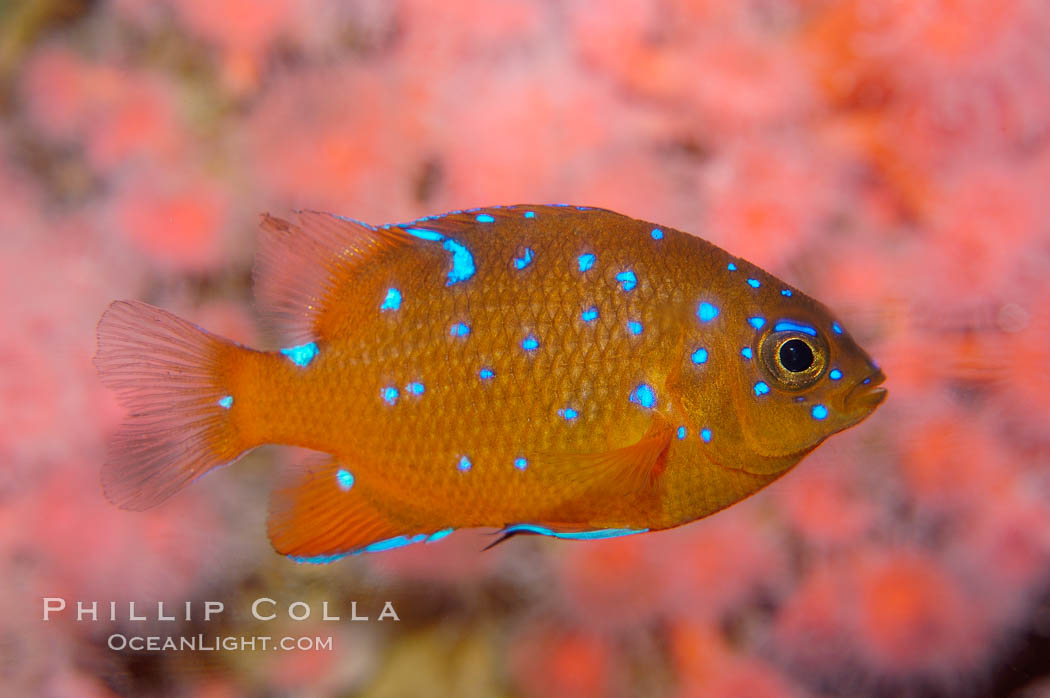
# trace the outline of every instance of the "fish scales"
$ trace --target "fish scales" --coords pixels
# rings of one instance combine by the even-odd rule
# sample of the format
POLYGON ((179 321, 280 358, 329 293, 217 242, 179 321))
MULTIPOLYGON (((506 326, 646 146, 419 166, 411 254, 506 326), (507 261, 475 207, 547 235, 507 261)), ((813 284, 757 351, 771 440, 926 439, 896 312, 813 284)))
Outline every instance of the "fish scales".
MULTIPOLYGON (((292 443, 331 455, 275 495, 270 535, 279 551, 309 562, 413 543, 452 529, 481 526, 564 537, 601 537, 673 527, 726 507, 778 478, 826 437, 865 418, 882 399, 882 374, 822 305, 759 269, 692 235, 606 211, 579 207, 517 206, 451 214, 378 229, 327 214, 304 213, 298 226, 268 217, 256 275, 260 301, 305 343, 276 352, 256 352, 220 343, 214 351, 224 357, 208 378, 231 404, 198 416, 199 431, 218 442, 204 445, 197 468, 214 467, 261 443, 292 443)), ((127 462, 134 450, 109 464, 108 494, 122 505, 140 506, 178 489, 176 456, 145 466, 127 462)), ((134 407, 136 397, 120 379, 117 355, 104 346, 110 324, 126 337, 138 319, 163 317, 160 310, 120 305, 111 323, 100 322, 99 369, 134 407)))

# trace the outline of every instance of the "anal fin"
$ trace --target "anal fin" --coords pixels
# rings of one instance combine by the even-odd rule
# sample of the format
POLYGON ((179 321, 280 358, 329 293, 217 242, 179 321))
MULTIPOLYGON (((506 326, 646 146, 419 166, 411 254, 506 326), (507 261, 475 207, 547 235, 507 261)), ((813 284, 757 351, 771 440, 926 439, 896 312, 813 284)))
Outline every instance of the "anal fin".
POLYGON ((331 456, 323 455, 307 464, 290 485, 275 491, 272 496, 268 528, 270 540, 276 551, 300 562, 321 564, 334 561, 348 555, 389 550, 411 544, 440 540, 452 532, 450 528, 423 527, 431 530, 421 532, 417 526, 399 520, 374 501, 364 483, 359 483, 349 468, 331 456))

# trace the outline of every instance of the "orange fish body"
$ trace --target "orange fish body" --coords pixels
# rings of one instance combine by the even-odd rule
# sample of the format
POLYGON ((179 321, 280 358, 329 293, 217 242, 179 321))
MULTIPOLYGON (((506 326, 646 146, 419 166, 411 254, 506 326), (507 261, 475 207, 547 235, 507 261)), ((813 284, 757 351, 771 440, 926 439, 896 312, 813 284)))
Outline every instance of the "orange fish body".
POLYGON ((257 352, 220 339, 161 310, 136 302, 115 302, 100 321, 97 366, 131 409, 130 421, 116 437, 102 477, 108 497, 123 507, 142 508, 160 501, 203 473, 263 443, 293 444, 327 454, 274 495, 269 527, 274 548, 299 560, 319 561, 444 537, 453 529, 482 526, 568 538, 596 538, 668 528, 701 518, 744 498, 783 474, 823 439, 864 419, 884 398, 881 373, 823 306, 763 271, 698 238, 596 208, 516 206, 463 212, 380 228, 322 213, 302 213, 297 226, 268 216, 254 277, 260 305, 293 343, 279 352, 257 352))

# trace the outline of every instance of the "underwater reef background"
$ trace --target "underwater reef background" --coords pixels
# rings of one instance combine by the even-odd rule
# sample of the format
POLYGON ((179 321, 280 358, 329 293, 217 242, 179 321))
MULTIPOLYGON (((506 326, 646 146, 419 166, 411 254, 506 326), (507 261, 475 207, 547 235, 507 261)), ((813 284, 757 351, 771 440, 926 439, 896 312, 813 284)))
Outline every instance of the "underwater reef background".
POLYGON ((567 0, 97 0, 0 3, 0 353, 0 679, 8 695, 268 695, 605 697, 1050 696, 1050 4, 1039 0, 567 0), (122 512, 105 501, 97 481, 106 438, 123 416, 92 368, 96 322, 110 299, 141 298, 245 343, 275 349, 251 304, 250 272, 259 213, 314 207, 381 224, 471 206, 548 202, 600 206, 695 233, 763 267, 829 305, 886 370, 890 399, 866 423, 834 437, 780 481, 726 512, 673 531, 588 544, 520 537, 481 553, 492 537, 469 530, 435 543, 320 566, 298 565, 271 552, 264 532, 268 492, 302 453, 266 446, 149 512, 122 512), (106 646, 111 634, 333 637, 332 650, 135 652, 106 646), (78 621, 70 611, 42 621, 43 597, 100 602, 100 621, 78 621), (193 601, 193 621, 157 621, 156 600, 178 609, 193 601), (261 597, 274 599, 277 618, 258 622, 248 609, 261 597), (206 599, 225 603, 221 618, 204 623, 198 613, 206 599), (311 618, 296 622, 286 611, 295 600, 310 604, 311 618), (129 620, 128 600, 143 602, 153 621, 129 620), (402 620, 376 620, 388 600, 402 620), (351 600, 371 622, 348 621, 351 600), (321 621, 324 600, 342 621, 321 621))

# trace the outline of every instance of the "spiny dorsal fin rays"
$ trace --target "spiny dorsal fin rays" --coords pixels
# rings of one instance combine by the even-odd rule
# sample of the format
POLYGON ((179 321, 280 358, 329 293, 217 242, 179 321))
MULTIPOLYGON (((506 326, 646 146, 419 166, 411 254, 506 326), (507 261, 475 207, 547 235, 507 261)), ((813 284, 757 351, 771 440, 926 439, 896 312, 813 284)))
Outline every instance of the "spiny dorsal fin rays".
POLYGON ((364 223, 317 211, 299 211, 297 224, 263 213, 260 225, 262 233, 253 271, 253 281, 257 303, 261 314, 275 325, 285 339, 292 343, 308 342, 319 338, 316 322, 338 280, 345 277, 354 268, 381 253, 413 242, 413 238, 398 229, 377 229, 364 223))

